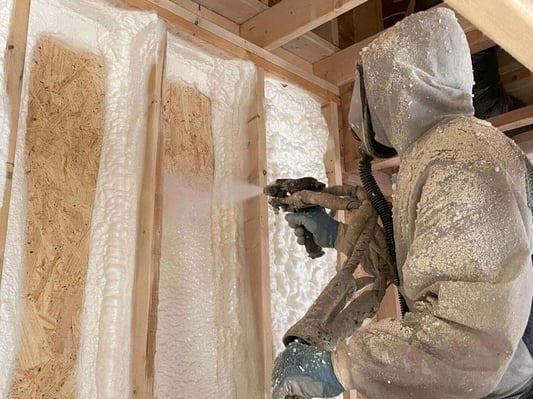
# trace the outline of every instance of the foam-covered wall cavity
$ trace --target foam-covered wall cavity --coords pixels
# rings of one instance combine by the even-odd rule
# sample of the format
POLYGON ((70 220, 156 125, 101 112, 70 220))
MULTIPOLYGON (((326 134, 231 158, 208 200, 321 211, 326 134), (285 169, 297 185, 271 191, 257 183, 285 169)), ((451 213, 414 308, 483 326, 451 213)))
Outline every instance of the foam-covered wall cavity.
MULTIPOLYGON (((10 116, 8 98, 6 88, 5 63, 5 55, 0 56, 0 207, 3 207, 3 201, 4 189, 6 181, 6 164, 8 157, 8 147, 10 131, 10 116)), ((7 40, 9 36, 10 28, 10 22, 13 5, 13 0, 3 0, 0 9, 0 48, 4 51, 7 47, 7 40)))
POLYGON ((18 342, 22 309, 21 300, 24 267, 23 256, 23 242, 26 213, 25 208, 24 148, 28 105, 28 88, 33 48, 39 37, 46 34, 54 36, 74 47, 100 55, 105 59, 106 81, 106 107, 102 148, 92 221, 88 269, 86 280, 80 351, 78 361, 78 398, 126 398, 130 396, 130 345, 132 289, 135 266, 137 209, 143 165, 147 105, 146 96, 149 71, 154 62, 164 29, 154 13, 118 9, 101 0, 32 0, 28 36, 15 164, 8 231, 0 296, 0 355, 3 371, 0 375, 0 398, 7 398, 18 342))
POLYGON ((239 175, 242 165, 246 133, 246 124, 255 76, 254 64, 236 60, 225 59, 212 54, 211 50, 192 43, 184 38, 168 34, 166 76, 170 82, 194 88, 209 99, 211 106, 212 149, 214 156, 214 171, 208 187, 200 188, 191 175, 192 184, 166 175, 163 211, 163 227, 155 369, 155 395, 159 398, 260 398, 257 370, 253 365, 258 361, 250 294, 243 259, 242 215, 239 205, 224 202, 219 195, 227 191, 226 185, 239 175))
MULTIPOLYGON (((321 111, 321 105, 306 92, 289 84, 268 77, 265 82, 265 110, 266 116, 268 184, 272 183, 278 178, 296 178, 311 176, 325 183, 327 179, 323 158, 327 147, 328 128, 321 111)), ((271 210, 269 217, 271 296, 273 335, 275 354, 283 349, 282 338, 287 329, 302 317, 327 283, 334 276, 336 263, 336 250, 327 250, 323 257, 313 260, 308 257, 304 247, 297 244, 293 230, 289 228, 282 213, 275 215, 271 210)))

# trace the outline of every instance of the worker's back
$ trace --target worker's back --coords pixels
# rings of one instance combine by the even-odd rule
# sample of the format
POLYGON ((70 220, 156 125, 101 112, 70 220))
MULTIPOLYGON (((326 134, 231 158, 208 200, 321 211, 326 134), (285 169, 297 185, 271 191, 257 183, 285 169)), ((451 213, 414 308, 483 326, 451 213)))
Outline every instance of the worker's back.
POLYGON ((459 117, 446 122, 431 130, 405 151, 398 179, 394 205, 398 264, 406 285, 404 291, 413 308, 413 301, 422 300, 421 293, 442 296, 444 290, 439 281, 447 288, 459 281, 480 282, 480 290, 473 284, 471 289, 453 297, 453 301, 465 301, 464 306, 448 307, 440 301, 435 312, 437 316, 488 332, 495 331, 508 323, 515 323, 517 318, 523 320, 520 329, 505 332, 516 343, 521 336, 526 344, 520 344, 499 385, 488 398, 513 397, 513 392, 523 392, 524 385, 533 384, 533 362, 530 336, 532 328, 523 333, 531 300, 523 280, 527 277, 517 278, 521 273, 533 278, 531 259, 527 254, 520 256, 519 243, 525 238, 532 249, 532 217, 528 202, 529 184, 525 156, 516 145, 488 123, 472 117, 459 117), (417 260, 426 267, 403 272, 402 267, 412 253, 413 245, 426 245, 433 249, 430 255, 417 248, 417 260), (483 291, 481 281, 501 286, 509 295, 481 298, 483 291), (502 241, 493 229, 500 229, 508 246, 488 240, 480 247, 478 234, 502 241), (421 222, 432 231, 425 234, 415 229, 421 222), (457 237, 465 237, 468 241, 458 252, 457 237), (469 303, 479 302, 475 312, 466 312, 469 303), (498 201, 513 202, 512 209, 501 207, 498 201), (439 213, 439 226, 427 224, 439 213), (521 279, 522 286, 506 287, 510 280, 515 284, 521 279), (524 293, 524 298, 513 298, 513 294, 524 293), (433 208, 422 215, 419 210, 429 207, 433 208), (440 191, 439 200, 433 195, 440 191), (448 212, 450 217, 443 217, 448 212))
MULTIPOLYGON (((531 308, 533 289, 533 271, 531 260, 533 226, 527 200, 525 155, 494 127, 473 117, 472 91, 473 81, 470 52, 463 32, 450 10, 436 9, 419 15, 413 15, 381 34, 361 55, 361 68, 374 138, 379 144, 396 149, 401 161, 394 201, 394 217, 396 250, 403 291, 411 309, 404 321, 380 321, 355 334, 348 345, 341 345, 334 356, 342 382, 363 391, 368 397, 425 398, 493 398, 513 397, 513 392, 525 392, 533 374, 533 360, 522 339, 531 308)), ((363 113, 357 103, 364 95, 355 84, 349 123, 360 138, 366 132, 363 113)))

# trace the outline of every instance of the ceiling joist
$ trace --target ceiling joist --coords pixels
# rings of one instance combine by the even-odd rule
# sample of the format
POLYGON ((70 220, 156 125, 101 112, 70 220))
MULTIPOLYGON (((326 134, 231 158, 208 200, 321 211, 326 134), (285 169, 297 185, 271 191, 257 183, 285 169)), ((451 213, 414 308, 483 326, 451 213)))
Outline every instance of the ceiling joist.
MULTIPOLYGON (((355 65, 359 57, 360 51, 381 34, 380 32, 348 47, 313 64, 313 70, 315 75, 332 83, 339 86, 352 82, 355 77, 355 65)), ((471 53, 476 53, 495 45, 489 38, 462 19, 458 19, 465 31, 470 48, 471 53)))
POLYGON ((530 1, 520 0, 491 1, 481 0, 446 0, 449 6, 465 17, 481 31, 508 52, 530 70, 533 71, 533 5, 530 1))
POLYGON ((241 25, 240 30, 241 36, 247 40, 255 44, 268 50, 273 50, 298 37, 350 10, 365 2, 367 0, 284 0, 253 17, 241 25))
MULTIPOLYGON (((239 34, 239 25, 267 9, 268 9, 267 1, 264 3, 258 0, 195 0, 196 8, 208 9, 222 17, 234 25, 226 29, 234 33, 239 34)), ((280 51, 278 55, 285 59, 292 58, 290 55, 286 58, 285 55, 289 52, 302 59, 308 62, 313 63, 334 53, 340 49, 331 43, 312 32, 309 32, 287 43, 282 48, 288 52, 280 51)), ((171 0, 177 4, 182 5, 185 0, 171 0)), ((193 1, 188 0, 191 4, 193 1)), ((219 22, 218 25, 222 26, 219 22)))
POLYGON ((258 66, 284 80, 289 81, 315 94, 324 102, 332 101, 338 103, 338 97, 339 91, 337 87, 305 70, 283 59, 248 41, 220 26, 213 19, 213 15, 206 13, 200 13, 201 7, 194 9, 190 7, 185 7, 186 3, 195 3, 189 0, 124 0, 131 6, 144 10, 154 11, 164 20, 172 26, 179 28, 180 32, 194 36, 236 57, 254 62, 258 66))

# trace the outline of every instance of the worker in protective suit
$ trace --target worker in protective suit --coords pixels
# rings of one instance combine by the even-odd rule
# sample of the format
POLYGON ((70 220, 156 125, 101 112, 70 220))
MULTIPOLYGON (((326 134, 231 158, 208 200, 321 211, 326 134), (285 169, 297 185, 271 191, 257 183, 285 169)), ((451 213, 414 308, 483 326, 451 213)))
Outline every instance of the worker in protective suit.
MULTIPOLYGON (((533 295, 532 238, 532 215, 528 203, 527 160, 519 148, 489 123, 473 117, 472 93, 473 79, 470 54, 466 38, 452 11, 440 8, 412 15, 384 32, 361 53, 362 76, 357 75, 350 118, 353 130, 360 136, 362 129, 362 99, 359 81, 363 79, 374 136, 360 138, 365 151, 391 154, 391 148, 398 152, 401 162, 393 204, 394 230, 400 287, 410 310, 403 320, 389 319, 369 323, 329 353, 295 341, 277 357, 273 375, 274 399, 330 397, 349 389, 356 389, 371 399, 428 399, 533 398, 533 364, 530 325, 527 329, 533 295)), ((303 226, 311 232, 319 245, 342 247, 342 226, 321 211, 289 215, 287 219, 292 227, 303 226)))

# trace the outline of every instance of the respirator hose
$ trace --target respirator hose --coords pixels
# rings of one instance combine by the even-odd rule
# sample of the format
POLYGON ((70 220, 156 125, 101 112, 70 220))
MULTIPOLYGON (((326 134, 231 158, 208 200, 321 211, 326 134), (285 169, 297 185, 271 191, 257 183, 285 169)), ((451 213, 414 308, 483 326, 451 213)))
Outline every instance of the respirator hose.
MULTIPOLYGON (((392 212, 390 207, 374 178, 372 174, 371 163, 372 157, 362 151, 361 155, 362 157, 359 164, 359 173, 362 185, 368 198, 377 212, 383 224, 389 254, 394 264, 396 264, 396 260, 392 212)), ((395 285, 399 285, 399 280, 396 274, 393 281, 395 285)))
MULTIPOLYGON (((392 212, 390 205, 386 200, 377 183, 372 174, 372 170, 371 166, 372 156, 361 150, 361 159, 359 165, 359 174, 363 188, 367 196, 376 210, 383 224, 388 251, 392 260, 394 273, 393 280, 393 285, 399 286, 399 277, 396 265, 396 258, 392 212)), ((408 309, 406 302, 402 295, 398 292, 401 314, 404 315, 408 309)))

